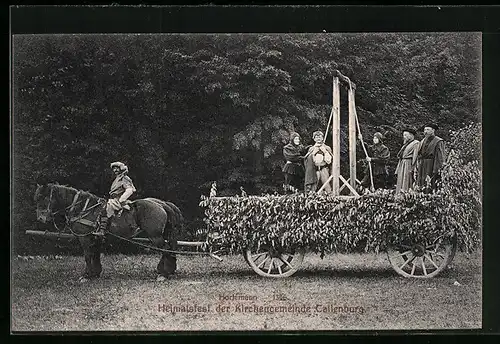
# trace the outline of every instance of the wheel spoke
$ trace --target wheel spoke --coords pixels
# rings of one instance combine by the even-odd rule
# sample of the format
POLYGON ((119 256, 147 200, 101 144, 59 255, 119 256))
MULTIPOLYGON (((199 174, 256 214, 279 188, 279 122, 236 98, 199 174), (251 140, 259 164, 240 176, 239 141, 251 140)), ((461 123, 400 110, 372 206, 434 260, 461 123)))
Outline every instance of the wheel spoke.
POLYGON ((267 272, 269 273, 267 274, 270 274, 270 270, 271 271, 274 264, 274 258, 270 258, 271 261, 267 272))
POLYGON ((257 264, 257 268, 260 268, 264 265, 268 258, 267 254, 266 256, 258 266, 257 264))
POLYGON ((430 258, 432 257, 430 257, 426 254, 424 255, 427 259, 428 260, 433 264, 436 269, 437 269, 439 268, 435 262, 430 258))
POLYGON ((441 253, 437 252, 432 252, 435 254, 439 256, 444 259, 446 259, 446 256, 441 253))
POLYGON ((278 258, 287 265, 289 266, 287 267, 293 268, 293 267, 288 261, 283 259, 280 257, 278 258))
POLYGON ((428 278, 433 277, 440 273, 453 258, 456 250, 456 241, 450 240, 451 241, 442 240, 439 244, 436 240, 432 245, 426 240, 413 243, 411 247, 411 251, 403 248, 408 246, 399 244, 390 246, 387 252, 387 256, 392 266, 397 273, 405 277, 420 278, 428 278))
POLYGON ((257 251, 252 252, 252 248, 247 248, 244 254, 247 262, 254 271, 260 276, 274 278, 282 278, 291 276, 299 269, 304 257, 304 251, 300 249, 296 251, 287 251, 281 247, 277 247, 276 250, 271 248, 267 249, 262 247, 257 251))
POLYGON ((261 252, 263 253, 259 253, 252 255, 252 258, 255 262, 257 259, 257 258, 261 257, 261 256, 266 254, 266 252, 261 252))
POLYGON ((404 256, 412 252, 410 251, 412 250, 409 250, 402 253, 399 253, 392 256, 390 257, 392 258, 396 258, 402 256, 404 256))
POLYGON ((413 261, 414 258, 415 260, 415 256, 412 258, 410 258, 404 262, 404 264, 399 267, 401 269, 408 264, 408 263, 413 261))
POLYGON ((274 261, 274 265, 277 269, 279 267, 283 267, 285 265, 281 259, 279 258, 281 257, 275 257, 274 261))
POLYGON ((421 261, 421 263, 424 275, 427 275, 427 272, 424 261, 424 256, 422 256, 421 261))

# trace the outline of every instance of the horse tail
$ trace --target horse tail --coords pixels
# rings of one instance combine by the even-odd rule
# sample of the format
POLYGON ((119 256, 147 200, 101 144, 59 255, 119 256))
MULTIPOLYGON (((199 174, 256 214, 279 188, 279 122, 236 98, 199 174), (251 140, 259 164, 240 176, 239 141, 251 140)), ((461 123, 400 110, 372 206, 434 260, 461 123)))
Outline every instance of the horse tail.
POLYGON ((171 208, 174 215, 175 219, 177 225, 183 225, 184 221, 184 219, 181 211, 174 203, 167 201, 165 201, 166 205, 170 207, 171 208))

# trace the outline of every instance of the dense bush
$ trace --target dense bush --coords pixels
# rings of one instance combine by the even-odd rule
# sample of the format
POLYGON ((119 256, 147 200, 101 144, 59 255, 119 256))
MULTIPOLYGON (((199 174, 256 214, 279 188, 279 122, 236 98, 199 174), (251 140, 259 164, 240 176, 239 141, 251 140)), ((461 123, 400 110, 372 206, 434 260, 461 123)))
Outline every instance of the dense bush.
POLYGON ((464 164, 473 161, 480 161, 481 159, 482 140, 481 123, 472 123, 455 131, 450 131, 451 141, 447 148, 451 152, 458 154, 457 158, 461 160, 464 164))
POLYGON ((439 191, 439 194, 442 198, 442 207, 440 210, 445 221, 444 225, 454 229, 456 231, 466 247, 474 247, 480 240, 482 224, 482 184, 481 161, 481 126, 478 124, 472 124, 452 133, 452 139, 447 159, 441 174, 442 180, 442 187, 439 191))
POLYGON ((318 253, 335 252, 351 252, 356 250, 373 251, 377 252, 386 248, 388 244, 395 244, 407 241, 432 243, 442 238, 457 234, 459 249, 470 252, 476 248, 480 242, 481 214, 481 175, 478 159, 470 159, 474 149, 466 151, 460 143, 469 128, 457 132, 451 145, 454 149, 450 151, 442 172, 442 186, 438 191, 430 193, 411 191, 395 197, 393 190, 382 190, 357 198, 345 198, 301 193, 283 196, 273 195, 238 197, 202 197, 201 206, 205 208, 207 232, 219 232, 221 244, 231 252, 239 252, 245 247, 252 244, 268 244, 288 248, 298 245, 318 253))

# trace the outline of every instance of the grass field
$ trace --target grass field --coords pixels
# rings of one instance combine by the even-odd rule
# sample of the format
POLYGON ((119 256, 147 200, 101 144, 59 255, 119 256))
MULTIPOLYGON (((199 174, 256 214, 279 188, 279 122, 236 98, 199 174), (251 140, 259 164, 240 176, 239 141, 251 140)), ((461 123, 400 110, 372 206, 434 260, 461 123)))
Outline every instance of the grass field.
POLYGON ((458 252, 450 268, 432 279, 409 279, 401 277, 394 272, 384 254, 329 255, 322 259, 317 255, 310 254, 306 256, 301 270, 291 277, 283 279, 270 279, 257 276, 240 256, 227 256, 222 263, 207 257, 179 257, 178 272, 166 282, 156 282, 154 270, 159 259, 157 255, 103 255, 103 273, 100 279, 81 284, 77 280, 84 267, 83 257, 64 256, 59 259, 13 259, 11 291, 12 308, 11 329, 15 331, 112 331, 121 330, 140 331, 271 330, 436 329, 464 329, 481 327, 481 257, 479 253, 468 255, 458 252), (233 296, 251 299, 241 301, 227 300, 233 296), (171 307, 179 308, 174 314, 171 307))

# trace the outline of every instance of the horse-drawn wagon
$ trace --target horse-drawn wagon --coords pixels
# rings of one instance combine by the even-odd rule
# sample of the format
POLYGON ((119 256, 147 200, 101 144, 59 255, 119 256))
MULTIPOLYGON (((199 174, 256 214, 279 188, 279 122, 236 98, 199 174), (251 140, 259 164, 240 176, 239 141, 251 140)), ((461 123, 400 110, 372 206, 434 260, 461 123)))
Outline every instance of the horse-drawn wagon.
MULTIPOLYGON (((202 197, 200 204, 205 210, 206 228, 199 231, 200 240, 192 242, 170 237, 171 229, 182 224, 182 214, 174 204, 151 198, 135 201, 132 212, 116 221, 109 234, 118 238, 163 253, 157 269, 163 279, 176 270, 176 255, 187 254, 207 255, 220 260, 219 254, 243 254, 245 261, 258 275, 268 277, 290 277, 300 268, 306 252, 316 252, 323 256, 328 253, 377 252, 386 251, 391 265, 398 274, 406 277, 425 278, 434 277, 446 268, 453 259, 458 247, 469 251, 477 247, 480 209, 479 190, 459 204, 455 203, 452 194, 457 192, 451 177, 448 189, 430 193, 411 191, 396 196, 392 190, 380 190, 363 195, 358 194, 356 174, 356 135, 361 136, 354 100, 355 85, 337 70, 333 79, 333 104, 327 129, 332 126, 333 159, 330 177, 316 193, 305 194, 217 197, 214 184, 210 197, 202 197), (340 173, 340 81, 348 86, 349 106, 349 158, 350 176, 345 180, 340 173), (473 215, 462 223, 453 217, 461 208, 465 214, 472 210, 473 215), (331 194, 325 195, 321 192, 327 183, 331 183, 331 194), (178 250, 177 246, 191 246, 196 250, 178 250), (136 236, 138 227, 147 235, 143 238, 136 236), (348 191, 349 195, 341 195, 342 191, 348 191), (466 204, 470 198, 474 204, 466 204)), ((66 218, 65 230, 58 233, 27 231, 33 235, 77 236, 84 247, 86 263, 85 277, 99 277, 101 270, 99 247, 93 239, 99 212, 105 200, 89 193, 55 184, 38 187, 36 195, 38 220, 50 222, 58 212, 66 218)), ((473 177, 472 182, 479 183, 480 176, 473 177)))
MULTIPOLYGON (((206 227, 198 233, 204 241, 169 241, 167 236, 160 231, 161 245, 153 234, 141 237, 110 229, 108 233, 113 236, 162 253, 162 261, 176 255, 206 255, 222 261, 219 255, 241 253, 248 264, 258 275, 266 277, 289 277, 299 270, 306 252, 327 253, 377 252, 386 251, 390 263, 396 272, 406 277, 427 278, 436 276, 452 261, 461 237, 453 225, 453 219, 446 217, 445 198, 438 193, 433 194, 409 193, 395 199, 391 190, 383 190, 359 197, 310 194, 219 197, 203 197, 200 205, 205 208, 206 227), (195 250, 178 250, 179 246, 195 247, 195 250), (421 213, 426 215, 420 219, 421 213)), ((92 242, 96 227, 87 222, 90 212, 71 213, 71 203, 59 205, 49 198, 61 198, 57 194, 68 187, 55 184, 51 184, 39 188, 46 188, 45 193, 50 197, 38 198, 38 209, 45 209, 43 216, 54 222, 54 213, 62 212, 68 221, 58 232, 26 231, 31 235, 55 236, 64 238, 77 237, 83 244, 92 242), (87 229, 75 229, 75 223, 87 229), (75 222, 84 219, 83 223, 75 222)), ((85 254, 87 265, 86 278, 98 277, 101 269, 99 253, 90 244, 85 254)))

